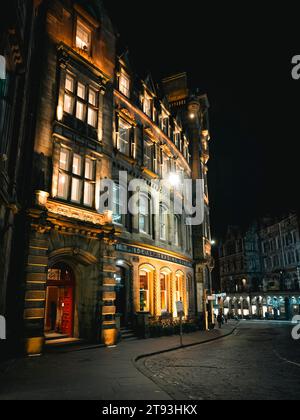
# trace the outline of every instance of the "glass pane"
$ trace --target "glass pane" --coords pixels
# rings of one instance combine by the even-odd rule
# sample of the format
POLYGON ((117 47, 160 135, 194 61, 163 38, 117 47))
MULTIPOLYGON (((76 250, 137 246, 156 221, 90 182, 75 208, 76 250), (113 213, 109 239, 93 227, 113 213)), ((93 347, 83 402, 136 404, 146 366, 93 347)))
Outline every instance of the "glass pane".
POLYGON ((85 86, 81 83, 78 83, 77 96, 81 98, 81 99, 85 99, 86 95, 86 90, 85 86))
POLYGON ((85 107, 83 103, 79 101, 77 102, 76 113, 76 118, 80 119, 80 120, 84 121, 85 117, 85 107))
POLYGON ((143 290, 149 290, 148 287, 148 276, 145 272, 144 274, 140 274, 140 289, 143 290))
POLYGON ((166 291, 166 279, 165 275, 162 275, 161 278, 161 289, 162 291, 166 291))
POLYGON ((85 163, 85 178, 90 180, 94 180, 94 161, 88 158, 86 158, 85 163))
POLYGON ((72 96, 68 94, 65 94, 64 101, 64 111, 70 114, 73 114, 73 107, 74 101, 72 96))
POLYGON ((70 154, 69 150, 62 148, 60 152, 60 158, 59 165, 60 169, 62 169, 68 171, 69 169, 69 164, 70 154))
POLYGON ((166 293, 167 292, 163 291, 161 293, 161 310, 164 312, 168 311, 167 310, 167 304, 166 293))
POLYGON ((72 169, 73 174, 80 176, 81 176, 82 170, 82 159, 80 155, 76 155, 76 153, 73 158, 73 171, 72 169))
POLYGON ((73 178, 72 181, 71 201, 79 203, 81 202, 81 186, 82 184, 80 180, 75 178, 73 178))
POLYGON ((88 108, 88 124, 93 127, 96 128, 97 126, 97 111, 91 108, 88 108))
POLYGON ((129 127, 121 121, 120 120, 119 127, 119 133, 120 145, 120 149, 121 153, 129 155, 129 127))
POLYGON ((124 95, 128 97, 129 95, 129 80, 125 75, 121 75, 120 80, 120 90, 124 95))
POLYGON ((88 52, 90 51, 91 33, 88 29, 79 22, 77 24, 76 43, 76 47, 85 51, 88 52))
POLYGON ((67 75, 66 78, 65 86, 66 90, 71 91, 69 92, 74 92, 74 79, 69 75, 67 75))
POLYGON ((95 90, 94 92, 94 90, 90 88, 89 91, 89 103, 94 106, 96 107, 97 105, 97 94, 95 90))
POLYGON ((89 207, 93 207, 94 203, 94 193, 95 189, 94 185, 88 182, 85 182, 84 187, 84 205, 89 207))
POLYGON ((57 195, 58 197, 66 200, 68 199, 69 181, 69 176, 65 174, 59 174, 58 181, 58 191, 57 195))

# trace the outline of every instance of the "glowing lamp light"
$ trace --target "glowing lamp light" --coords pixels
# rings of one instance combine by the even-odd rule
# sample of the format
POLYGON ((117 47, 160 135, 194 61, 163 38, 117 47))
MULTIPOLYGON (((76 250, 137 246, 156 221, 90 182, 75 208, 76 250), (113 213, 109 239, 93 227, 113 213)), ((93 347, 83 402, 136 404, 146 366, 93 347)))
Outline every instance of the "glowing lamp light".
POLYGON ((172 187, 175 187, 179 185, 180 183, 180 176, 176 173, 170 173, 168 179, 168 180, 172 187))
POLYGON ((57 108, 57 119, 58 121, 62 121, 63 117, 63 109, 61 105, 60 104, 57 108))
POLYGON ((194 120, 196 116, 195 113, 190 113, 189 117, 190 117, 191 120, 194 120))
POLYGON ((211 240, 211 244, 212 246, 216 245, 216 241, 215 240, 211 240))

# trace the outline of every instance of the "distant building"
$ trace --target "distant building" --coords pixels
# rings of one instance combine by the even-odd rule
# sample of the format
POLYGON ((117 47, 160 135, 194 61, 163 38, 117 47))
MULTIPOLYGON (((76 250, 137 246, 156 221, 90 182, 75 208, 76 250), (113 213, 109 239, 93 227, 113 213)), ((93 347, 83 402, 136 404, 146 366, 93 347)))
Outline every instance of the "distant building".
POLYGON ((299 219, 298 215, 294 214, 279 221, 265 220, 260 227, 253 225, 247 232, 243 232, 237 228, 230 228, 225 239, 221 244, 219 250, 221 284, 222 292, 227 294, 223 304, 224 313, 242 317, 247 316, 271 319, 290 319, 295 315, 300 313, 300 252, 299 219))

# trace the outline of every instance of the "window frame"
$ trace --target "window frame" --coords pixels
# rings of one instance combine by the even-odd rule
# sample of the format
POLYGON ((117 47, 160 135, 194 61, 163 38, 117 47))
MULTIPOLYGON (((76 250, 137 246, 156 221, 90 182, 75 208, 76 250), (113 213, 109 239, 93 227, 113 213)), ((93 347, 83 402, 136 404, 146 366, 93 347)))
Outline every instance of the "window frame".
POLYGON ((92 51, 93 31, 91 27, 87 24, 79 17, 77 17, 75 27, 75 47, 82 52, 86 53, 89 57, 90 55, 91 57, 92 51), (86 49, 79 45, 78 42, 79 38, 83 45, 84 41, 80 39, 78 35, 78 31, 81 27, 83 33, 84 31, 88 36, 88 44, 86 49))
POLYGON ((99 109, 100 93, 98 89, 94 87, 91 83, 84 82, 81 78, 67 71, 65 79, 64 92, 64 114, 69 115, 79 121, 96 130, 97 130, 99 121, 99 109), (89 118, 90 112, 94 113, 95 119, 95 126, 89 122, 89 118), (66 109, 66 97, 69 97, 71 101, 71 107, 70 111, 66 109), (83 113, 82 118, 78 115, 78 103, 83 107, 83 113), (84 98, 81 96, 79 96, 79 87, 80 85, 84 87, 84 98), (90 97, 92 91, 95 95, 95 102, 91 104, 90 97), (72 80, 72 90, 69 90, 67 86, 67 81, 72 80))
POLYGON ((87 208, 95 208, 95 204, 96 196, 95 198, 96 175, 96 159, 94 159, 89 156, 73 152, 71 149, 61 146, 59 152, 57 187, 56 197, 57 199, 87 208), (59 194, 60 188, 60 177, 65 177, 67 180, 66 193, 62 195, 59 194), (88 204, 85 200, 86 188, 87 184, 92 189, 92 193, 91 195, 92 199, 88 204), (86 175, 87 160, 92 163, 92 178, 88 178, 86 175), (73 198, 74 189, 73 191, 75 181, 78 182, 79 187, 78 189, 79 199, 77 200, 73 198), (66 165, 62 166, 61 163, 61 156, 63 152, 67 152, 67 160, 66 165), (74 160, 79 157, 80 158, 79 162, 79 170, 77 173, 74 168, 74 160))

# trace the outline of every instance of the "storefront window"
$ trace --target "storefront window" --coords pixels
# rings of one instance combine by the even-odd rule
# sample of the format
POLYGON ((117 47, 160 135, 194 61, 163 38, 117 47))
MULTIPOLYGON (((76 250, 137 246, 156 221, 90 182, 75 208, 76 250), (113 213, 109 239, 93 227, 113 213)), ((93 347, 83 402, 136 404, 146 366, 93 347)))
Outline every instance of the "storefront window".
POLYGON ((161 288, 161 309, 162 313, 166 312, 168 311, 168 307, 167 288, 167 277, 165 274, 161 274, 161 280, 160 278, 161 288))
POLYGON ((149 292, 149 273, 145 271, 141 271, 140 274, 140 311, 143 312, 148 312, 150 311, 149 292))

